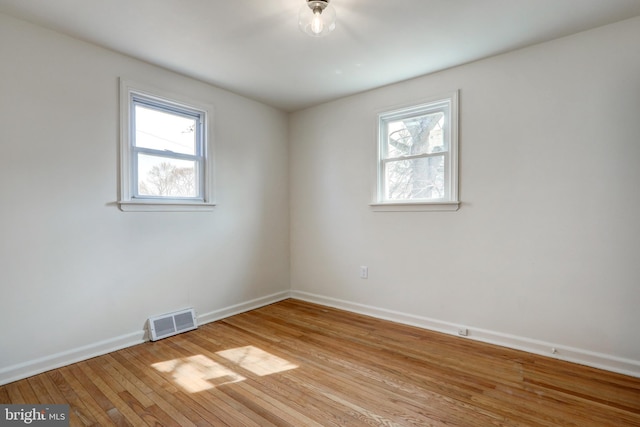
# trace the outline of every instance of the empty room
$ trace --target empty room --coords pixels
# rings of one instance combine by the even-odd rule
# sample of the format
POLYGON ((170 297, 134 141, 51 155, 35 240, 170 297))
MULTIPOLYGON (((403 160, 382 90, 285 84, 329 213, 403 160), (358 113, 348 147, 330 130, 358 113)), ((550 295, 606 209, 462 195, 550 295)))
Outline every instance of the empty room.
POLYGON ((0 0, 0 389, 0 425, 257 426, 640 426, 640 2, 636 0, 233 0, 0 0))

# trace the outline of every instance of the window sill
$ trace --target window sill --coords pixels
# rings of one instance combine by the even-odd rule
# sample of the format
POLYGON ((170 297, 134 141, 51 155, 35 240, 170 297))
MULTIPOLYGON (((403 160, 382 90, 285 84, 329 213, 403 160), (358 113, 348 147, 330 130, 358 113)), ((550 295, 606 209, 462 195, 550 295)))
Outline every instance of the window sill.
POLYGON ((183 212, 206 211, 213 211, 216 205, 213 203, 191 202, 187 202, 175 200, 162 201, 154 200, 131 200, 129 201, 118 201, 119 208, 123 211, 138 212, 183 212))
POLYGON ((461 202, 398 202, 400 203, 392 202, 386 203, 371 203, 370 206, 374 212, 390 212, 403 211, 407 212, 428 211, 458 211, 461 202))

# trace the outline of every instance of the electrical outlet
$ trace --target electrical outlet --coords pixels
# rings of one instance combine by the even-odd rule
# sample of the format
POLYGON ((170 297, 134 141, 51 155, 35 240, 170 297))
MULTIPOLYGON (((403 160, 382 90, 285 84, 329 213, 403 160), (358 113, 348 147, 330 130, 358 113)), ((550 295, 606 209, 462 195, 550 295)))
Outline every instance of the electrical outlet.
POLYGON ((368 277, 368 267, 366 266, 361 266, 360 269, 360 278, 363 279, 367 279, 368 277))

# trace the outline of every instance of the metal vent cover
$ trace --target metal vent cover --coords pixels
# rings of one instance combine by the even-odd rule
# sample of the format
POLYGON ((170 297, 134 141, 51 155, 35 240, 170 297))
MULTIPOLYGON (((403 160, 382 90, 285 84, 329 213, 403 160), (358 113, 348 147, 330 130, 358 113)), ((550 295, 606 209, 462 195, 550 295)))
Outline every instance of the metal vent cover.
POLYGON ((194 309, 192 308, 182 310, 148 318, 148 324, 151 340, 154 341, 198 328, 194 309))

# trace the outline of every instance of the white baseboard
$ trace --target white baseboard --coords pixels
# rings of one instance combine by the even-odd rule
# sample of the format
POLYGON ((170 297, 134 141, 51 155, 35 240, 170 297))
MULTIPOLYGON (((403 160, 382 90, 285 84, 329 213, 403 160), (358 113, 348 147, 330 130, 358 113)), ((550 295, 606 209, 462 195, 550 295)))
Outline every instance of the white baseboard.
MULTIPOLYGON (((17 364, 0 369, 0 386, 54 369, 102 355, 128 347, 140 344, 148 340, 146 330, 138 331, 55 354, 17 364)), ((280 301, 290 297, 290 291, 285 291, 203 314, 197 316, 199 324, 204 324, 218 320, 280 301)))
POLYGON ((73 349, 55 354, 32 360, 27 361, 0 369, 0 385, 6 384, 51 370, 88 359, 142 343, 145 341, 146 330, 139 331, 73 349))
POLYGON ((198 324, 205 324, 219 320, 255 309, 290 298, 290 291, 285 291, 252 300, 239 304, 202 314, 198 314, 198 324))
POLYGON ((295 290, 289 294, 293 298, 332 307, 399 323, 422 328, 456 336, 462 339, 469 339, 523 351, 622 374, 640 378, 640 361, 633 360, 561 345, 502 333, 443 321, 380 308, 295 290), (463 337, 458 335, 458 331, 462 328, 467 329, 468 335, 463 337), (552 353, 554 348, 557 353, 552 353))

